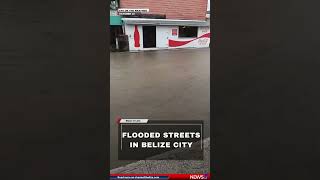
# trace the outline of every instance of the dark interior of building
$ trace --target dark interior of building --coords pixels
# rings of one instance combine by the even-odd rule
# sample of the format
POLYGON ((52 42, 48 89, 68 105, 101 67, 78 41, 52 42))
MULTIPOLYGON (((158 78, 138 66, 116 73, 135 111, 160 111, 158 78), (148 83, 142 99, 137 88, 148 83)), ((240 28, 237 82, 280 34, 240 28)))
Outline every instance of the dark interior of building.
POLYGON ((146 48, 151 48, 156 47, 156 26, 143 26, 143 47, 146 48))
POLYGON ((123 34, 122 26, 110 26, 110 47, 111 51, 116 51, 117 49, 117 40, 116 40, 118 36, 123 34))

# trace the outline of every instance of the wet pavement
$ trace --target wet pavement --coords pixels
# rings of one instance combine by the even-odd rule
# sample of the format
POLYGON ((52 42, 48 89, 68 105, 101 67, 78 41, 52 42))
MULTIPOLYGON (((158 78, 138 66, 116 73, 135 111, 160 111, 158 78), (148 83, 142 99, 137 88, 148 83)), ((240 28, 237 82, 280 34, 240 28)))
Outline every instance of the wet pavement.
POLYGON ((210 100, 210 48, 202 49, 185 49, 173 50, 151 51, 132 53, 127 52, 117 53, 111 53, 110 58, 110 121, 111 165, 111 169, 125 165, 133 161, 118 161, 117 158, 117 125, 115 121, 117 116, 124 118, 145 118, 150 119, 179 120, 204 120, 205 125, 204 136, 209 138, 210 100))

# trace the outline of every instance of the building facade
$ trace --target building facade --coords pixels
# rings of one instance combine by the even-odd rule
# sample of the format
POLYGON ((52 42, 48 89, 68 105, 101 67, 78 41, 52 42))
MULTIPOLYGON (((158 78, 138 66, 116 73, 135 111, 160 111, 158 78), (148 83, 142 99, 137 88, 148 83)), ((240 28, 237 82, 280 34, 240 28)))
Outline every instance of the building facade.
POLYGON ((129 44, 129 51, 150 50, 163 49, 186 48, 198 48, 209 47, 210 39, 210 29, 208 23, 200 21, 178 20, 170 20, 136 18, 123 18, 125 32, 128 36, 129 44))
POLYGON ((207 10, 208 0, 121 0, 120 3, 120 7, 123 8, 129 8, 133 9, 138 8, 145 8, 149 9, 150 13, 157 14, 165 14, 167 19, 171 19, 192 20, 205 20, 206 12, 207 10))
POLYGON ((118 47, 117 37, 122 34, 123 34, 122 21, 121 19, 122 17, 118 15, 118 11, 117 13, 119 6, 119 0, 111 0, 110 3, 110 50, 113 51, 114 51, 119 48, 118 47))
POLYGON ((210 25, 207 14, 207 10, 208 0, 190 0, 186 1, 178 0, 146 0, 142 1, 138 0, 120 0, 119 4, 118 15, 121 14, 121 24, 124 34, 127 35, 129 51, 154 50, 161 49, 188 48, 198 48, 209 47, 210 41, 210 25))

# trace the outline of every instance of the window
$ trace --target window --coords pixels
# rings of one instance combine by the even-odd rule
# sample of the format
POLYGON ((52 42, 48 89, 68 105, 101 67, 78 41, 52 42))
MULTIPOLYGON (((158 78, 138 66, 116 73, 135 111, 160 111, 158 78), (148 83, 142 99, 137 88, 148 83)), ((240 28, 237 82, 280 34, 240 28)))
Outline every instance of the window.
POLYGON ((198 27, 190 26, 179 26, 179 37, 197 37, 198 27))

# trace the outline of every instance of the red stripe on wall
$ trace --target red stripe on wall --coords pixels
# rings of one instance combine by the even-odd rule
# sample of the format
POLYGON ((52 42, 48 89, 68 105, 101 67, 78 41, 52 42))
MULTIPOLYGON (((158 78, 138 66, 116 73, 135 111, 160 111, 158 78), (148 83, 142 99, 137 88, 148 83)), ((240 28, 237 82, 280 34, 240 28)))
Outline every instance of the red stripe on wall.
POLYGON ((201 36, 191 40, 185 41, 178 41, 170 39, 167 41, 169 41, 168 45, 169 43, 169 47, 175 47, 182 46, 191 42, 198 39, 203 38, 210 38, 210 33, 205 33, 207 34, 204 34, 201 36))

